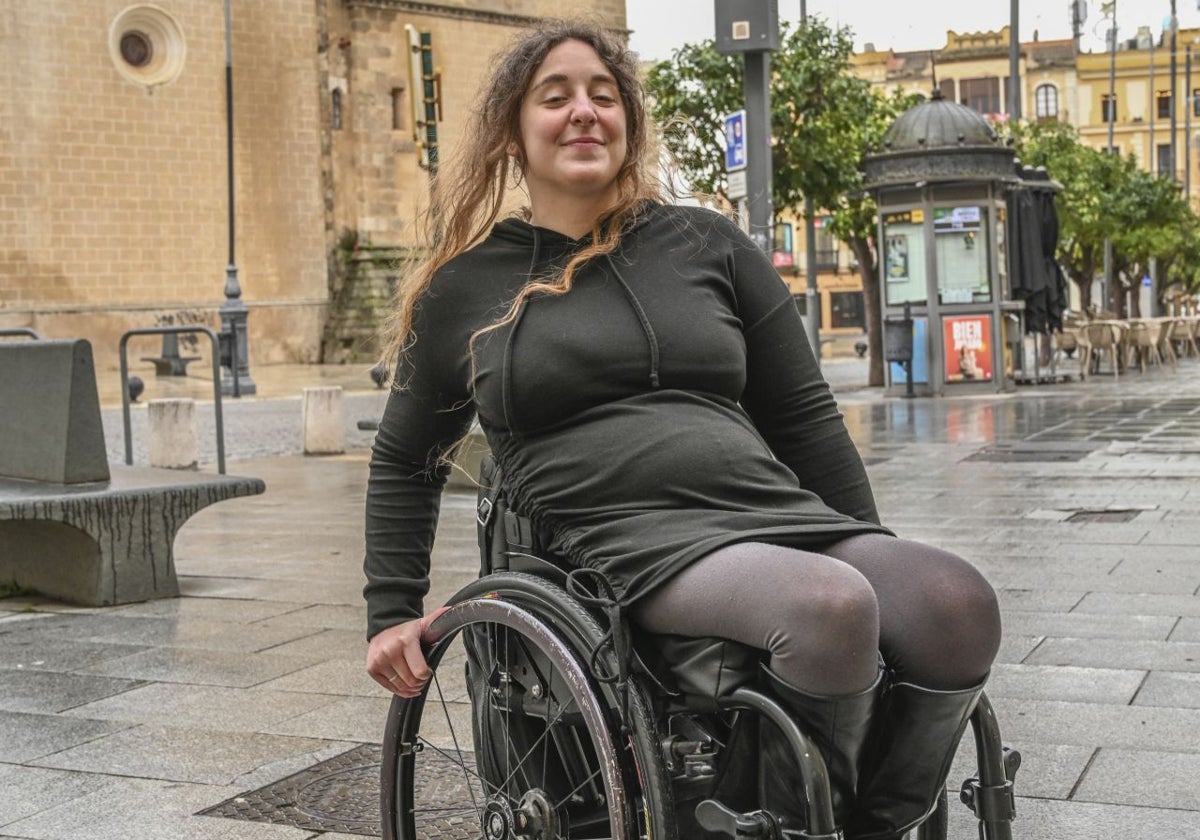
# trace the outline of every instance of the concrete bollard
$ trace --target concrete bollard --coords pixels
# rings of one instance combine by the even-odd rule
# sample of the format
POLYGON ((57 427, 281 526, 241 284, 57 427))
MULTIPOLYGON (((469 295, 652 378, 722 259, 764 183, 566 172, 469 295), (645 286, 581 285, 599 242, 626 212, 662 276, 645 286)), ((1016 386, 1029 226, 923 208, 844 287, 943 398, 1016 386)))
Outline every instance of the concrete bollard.
POLYGON ((197 440, 194 399, 187 398, 150 400, 147 405, 149 432, 149 463, 154 467, 177 469, 197 469, 197 440))
POLYGON ((343 397, 343 389, 339 385, 303 388, 303 423, 304 453, 311 455, 340 454, 345 451, 345 439, 343 397))

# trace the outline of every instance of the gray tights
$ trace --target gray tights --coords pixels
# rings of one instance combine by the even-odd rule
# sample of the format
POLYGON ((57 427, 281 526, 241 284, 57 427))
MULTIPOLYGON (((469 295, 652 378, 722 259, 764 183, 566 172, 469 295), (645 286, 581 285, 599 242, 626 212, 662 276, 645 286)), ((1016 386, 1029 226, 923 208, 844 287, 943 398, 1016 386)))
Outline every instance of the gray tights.
POLYGON ((875 681, 878 651, 898 679, 932 689, 951 690, 974 686, 988 673, 1000 642, 1000 619, 995 593, 979 572, 961 558, 939 549, 881 534, 866 534, 842 539, 818 553, 753 542, 730 545, 705 556, 632 605, 633 622, 650 632, 728 638, 769 652, 771 669, 789 683, 812 694, 837 695, 858 692, 875 681))

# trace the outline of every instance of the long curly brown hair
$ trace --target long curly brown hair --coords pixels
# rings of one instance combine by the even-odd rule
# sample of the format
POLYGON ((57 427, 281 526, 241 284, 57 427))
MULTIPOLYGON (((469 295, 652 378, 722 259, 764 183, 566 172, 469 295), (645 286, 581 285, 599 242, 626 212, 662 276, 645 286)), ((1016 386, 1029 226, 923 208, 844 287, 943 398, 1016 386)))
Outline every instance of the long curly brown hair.
MULTIPOLYGON (((521 176, 521 162, 508 153, 513 142, 520 146, 519 117, 523 98, 533 77, 550 50, 565 41, 578 40, 592 47, 615 80, 625 110, 627 129, 627 156, 616 177, 618 197, 613 206, 594 222, 590 244, 575 254, 558 277, 529 282, 518 294, 505 317, 480 332, 498 327, 512 319, 523 302, 532 294, 564 295, 571 287, 576 272, 584 263, 617 249, 621 234, 647 199, 663 202, 666 192, 658 176, 658 156, 645 105, 645 94, 634 56, 617 37, 594 23, 578 21, 549 21, 519 37, 497 63, 464 130, 455 153, 443 164, 434 180, 430 207, 425 216, 425 255, 400 283, 384 361, 390 364, 416 340, 411 330, 415 306, 440 268, 486 236, 500 214, 511 179, 521 176)), ((528 220, 532 213, 526 206, 518 214, 528 220)))

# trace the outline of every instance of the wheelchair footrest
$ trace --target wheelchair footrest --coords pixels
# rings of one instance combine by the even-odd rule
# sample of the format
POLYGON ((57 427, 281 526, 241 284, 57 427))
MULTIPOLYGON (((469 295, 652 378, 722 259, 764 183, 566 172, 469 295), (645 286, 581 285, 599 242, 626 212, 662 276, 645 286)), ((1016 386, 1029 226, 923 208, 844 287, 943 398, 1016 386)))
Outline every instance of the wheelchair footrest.
POLYGON ((714 800, 708 799, 698 803, 695 812, 696 820, 706 831, 736 840, 775 840, 779 836, 775 820, 761 810, 745 814, 737 812, 714 800))
POLYGON ((714 800, 709 799, 698 803, 695 812, 697 823, 708 832, 735 840, 842 840, 841 833, 813 835, 804 831, 798 832, 791 829, 783 831, 774 817, 764 811, 755 811, 747 813, 739 813, 714 800))

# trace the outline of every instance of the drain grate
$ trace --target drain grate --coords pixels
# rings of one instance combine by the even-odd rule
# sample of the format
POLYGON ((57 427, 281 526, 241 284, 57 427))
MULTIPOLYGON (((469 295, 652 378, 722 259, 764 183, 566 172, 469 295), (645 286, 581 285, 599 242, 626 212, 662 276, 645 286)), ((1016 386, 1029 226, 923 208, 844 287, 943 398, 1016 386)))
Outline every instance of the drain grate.
POLYGON ((1062 441, 1044 442, 1023 441, 1012 443, 998 443, 986 446, 964 459, 964 461, 1007 462, 1069 462, 1080 461, 1098 449, 1104 447, 1104 443, 1083 441, 1062 441))
POLYGON ((1065 521, 1079 523, 1124 523, 1132 521, 1143 511, 1124 509, 1104 510, 1080 510, 1068 517, 1065 521))
MULTIPOLYGON (((381 748, 377 745, 362 745, 257 790, 241 794, 202 811, 200 815, 285 825, 313 831, 332 832, 380 837, 380 778, 381 748)), ((414 793, 418 835, 429 840, 478 840, 480 829, 475 804, 483 794, 479 789, 469 790, 463 775, 462 766, 473 766, 472 753, 438 749, 423 761, 414 793)))

